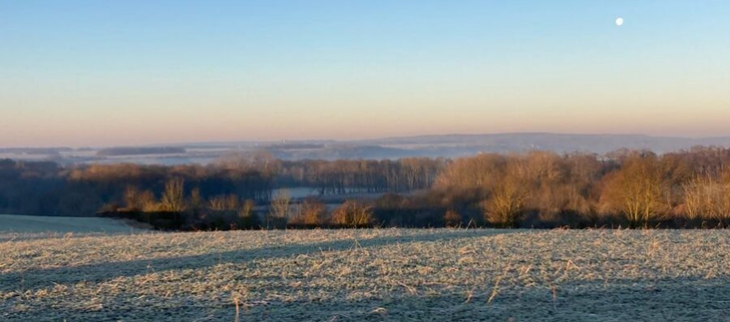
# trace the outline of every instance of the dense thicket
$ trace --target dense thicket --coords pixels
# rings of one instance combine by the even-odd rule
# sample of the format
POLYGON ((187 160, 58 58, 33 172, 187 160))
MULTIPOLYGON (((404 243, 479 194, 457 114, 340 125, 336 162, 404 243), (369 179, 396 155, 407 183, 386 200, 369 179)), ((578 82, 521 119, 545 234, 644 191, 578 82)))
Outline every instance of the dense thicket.
POLYGON ((313 227, 399 226, 403 227, 474 226, 512 227, 598 227, 602 226, 723 227, 730 223, 730 150, 719 148, 695 148, 691 150, 659 155, 645 151, 617 151, 604 156, 580 153, 560 155, 547 152, 533 152, 521 154, 486 154, 454 160, 416 158, 393 161, 350 160, 334 161, 279 161, 264 155, 241 158, 227 158, 208 166, 186 166, 98 165, 64 168, 52 163, 0 161, 0 211, 10 213, 63 215, 90 215, 99 211, 137 213, 149 221, 150 213, 185 213, 180 221, 194 229, 313 227), (320 194, 371 193, 370 199, 351 200, 342 204, 325 204, 316 197, 306 199, 292 198, 285 193, 273 194, 273 189, 283 187, 314 187, 320 194))

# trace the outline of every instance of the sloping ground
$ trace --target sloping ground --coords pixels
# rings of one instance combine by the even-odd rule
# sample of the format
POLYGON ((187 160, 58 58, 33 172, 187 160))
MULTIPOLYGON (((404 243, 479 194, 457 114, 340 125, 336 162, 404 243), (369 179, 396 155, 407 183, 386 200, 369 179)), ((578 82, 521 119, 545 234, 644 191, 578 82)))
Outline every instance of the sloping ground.
POLYGON ((131 228, 120 221, 106 218, 80 217, 64 217, 42 216, 6 215, 0 215, 0 234, 15 233, 45 233, 45 232, 62 234, 67 233, 117 233, 130 232, 131 228))
POLYGON ((428 321, 726 321, 730 313, 730 233, 720 230, 668 231, 583 230, 579 231, 439 230, 381 230, 208 232, 204 233, 147 234, 27 240, 0 243, 0 321, 428 321))

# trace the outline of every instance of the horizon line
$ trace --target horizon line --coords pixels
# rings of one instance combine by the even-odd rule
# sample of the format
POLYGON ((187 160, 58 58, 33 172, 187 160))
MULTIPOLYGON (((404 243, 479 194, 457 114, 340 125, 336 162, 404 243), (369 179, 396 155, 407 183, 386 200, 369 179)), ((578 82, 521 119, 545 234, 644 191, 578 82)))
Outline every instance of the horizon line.
POLYGON ((224 144, 228 145, 235 144, 267 144, 299 142, 359 143, 357 142, 380 141, 424 138, 449 137, 467 137, 488 136, 511 135, 542 135, 565 136, 582 136, 597 137, 604 136, 627 137, 641 137, 667 139, 702 140, 721 139, 730 139, 730 135, 726 136, 679 136, 657 135, 638 133, 575 133, 565 132, 527 131, 525 132, 498 132, 464 133, 423 134, 396 136, 388 136, 371 138, 351 139, 342 140, 334 139, 291 139, 269 140, 219 140, 183 142, 135 144, 125 145, 105 145, 53 146, 0 146, 0 149, 72 149, 76 150, 85 149, 136 147, 172 147, 206 145, 224 144))

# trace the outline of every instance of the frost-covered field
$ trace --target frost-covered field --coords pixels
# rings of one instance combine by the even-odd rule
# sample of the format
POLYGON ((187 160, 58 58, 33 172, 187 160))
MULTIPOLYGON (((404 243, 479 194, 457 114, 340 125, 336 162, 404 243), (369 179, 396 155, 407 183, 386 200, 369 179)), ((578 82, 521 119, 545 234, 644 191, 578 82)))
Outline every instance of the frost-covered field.
MULTIPOLYGON (((76 233, 128 233, 133 229, 120 221, 107 218, 38 216, 12 215, 8 215, 0 214, 0 234, 6 237, 13 233, 22 234, 26 236, 30 233, 53 233, 57 234, 76 233)), ((47 236, 50 234, 43 234, 47 236)))
POLYGON ((679 231, 660 230, 638 231, 587 230, 575 231, 438 230, 382 230, 294 231, 261 231, 206 233, 140 234, 15 240, 0 242, 0 321, 426 321, 729 321, 730 317, 730 232, 717 230, 679 231))

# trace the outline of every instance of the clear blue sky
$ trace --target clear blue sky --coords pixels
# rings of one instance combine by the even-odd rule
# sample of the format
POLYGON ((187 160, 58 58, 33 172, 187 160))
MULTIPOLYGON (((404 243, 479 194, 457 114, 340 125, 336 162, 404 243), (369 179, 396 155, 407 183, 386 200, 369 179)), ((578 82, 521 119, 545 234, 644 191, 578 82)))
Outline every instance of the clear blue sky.
POLYGON ((713 0, 599 1, 346 1, 60 1, 0 0, 0 146, 62 146, 117 145, 197 141, 303 139, 347 139, 419 134, 541 131, 575 133, 642 133, 658 135, 707 136, 730 134, 730 1, 713 0), (613 21, 620 16, 626 20, 620 28, 613 21))

